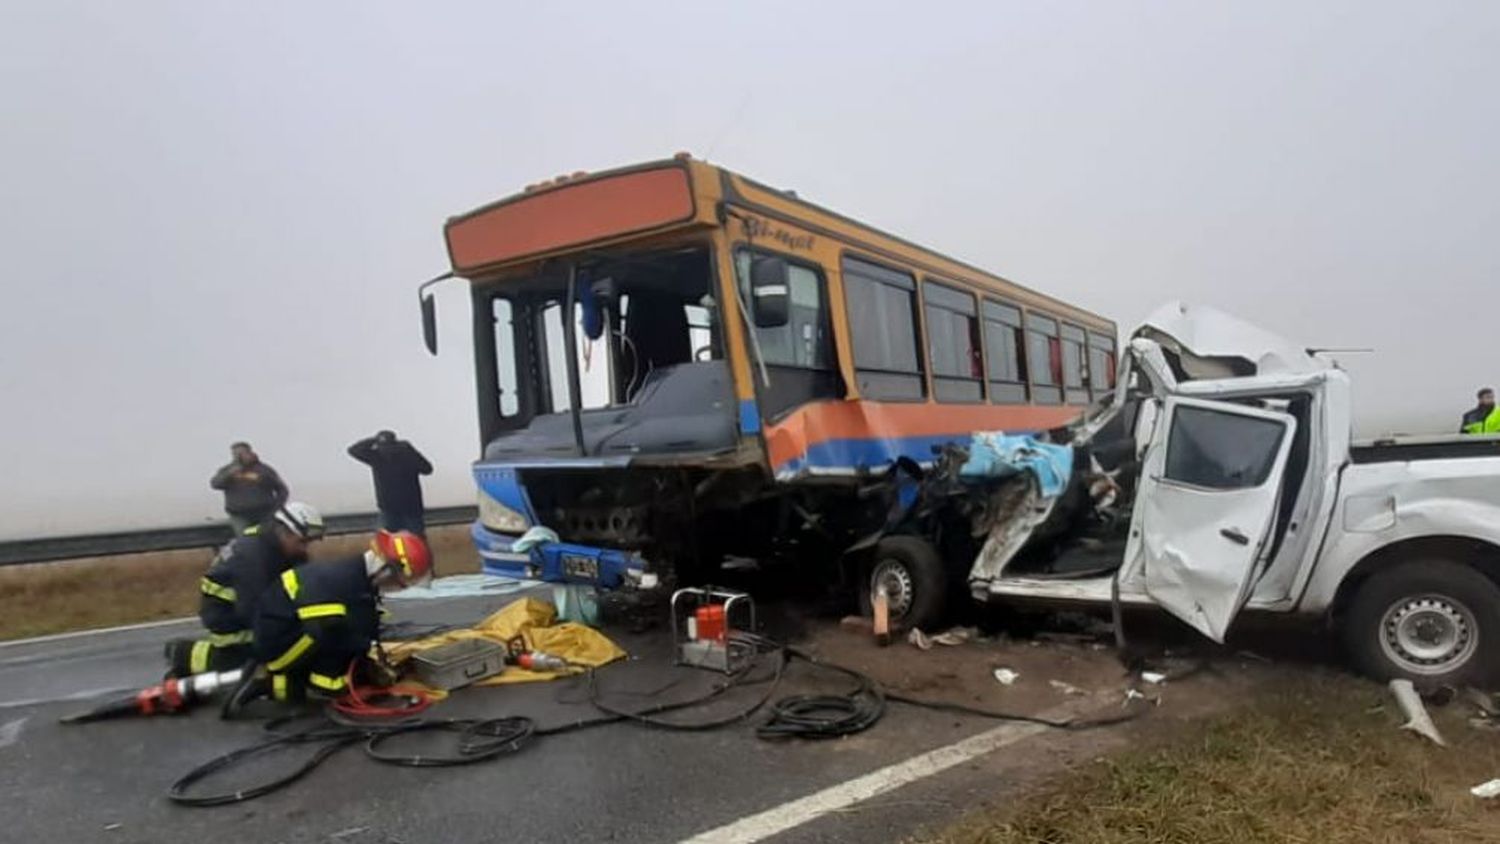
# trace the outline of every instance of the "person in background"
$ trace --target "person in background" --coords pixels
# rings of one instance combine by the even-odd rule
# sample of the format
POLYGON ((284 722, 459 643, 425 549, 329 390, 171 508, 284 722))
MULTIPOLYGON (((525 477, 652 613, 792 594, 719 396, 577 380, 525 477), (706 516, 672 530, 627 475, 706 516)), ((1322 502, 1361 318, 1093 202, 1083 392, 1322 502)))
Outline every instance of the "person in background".
POLYGON ((349 456, 371 467, 379 514, 379 527, 387 532, 408 531, 425 537, 425 515, 420 476, 432 474, 433 468, 429 461, 407 441, 399 439, 391 430, 383 430, 348 447, 349 456))
POLYGON ((210 488, 224 492, 225 509, 235 536, 242 535, 247 528, 262 523, 289 499, 289 490, 277 472, 270 466, 262 462, 248 443, 241 441, 231 445, 231 462, 218 470, 210 481, 210 488))
POLYGON ((1469 434, 1477 434, 1500 433, 1500 413, 1496 409, 1494 389, 1487 387, 1478 390, 1476 407, 1466 412, 1462 417, 1460 433, 1469 434))

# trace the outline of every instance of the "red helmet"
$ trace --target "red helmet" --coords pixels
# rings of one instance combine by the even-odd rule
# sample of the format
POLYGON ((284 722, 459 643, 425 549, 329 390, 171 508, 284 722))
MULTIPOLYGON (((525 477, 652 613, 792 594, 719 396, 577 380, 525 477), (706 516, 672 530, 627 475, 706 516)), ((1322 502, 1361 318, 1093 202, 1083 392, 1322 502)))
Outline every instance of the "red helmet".
POLYGON ((432 556, 429 548, 423 537, 408 531, 393 532, 382 530, 377 532, 375 539, 375 551, 389 563, 391 567, 397 569, 402 581, 408 583, 424 580, 429 577, 432 567, 432 556))

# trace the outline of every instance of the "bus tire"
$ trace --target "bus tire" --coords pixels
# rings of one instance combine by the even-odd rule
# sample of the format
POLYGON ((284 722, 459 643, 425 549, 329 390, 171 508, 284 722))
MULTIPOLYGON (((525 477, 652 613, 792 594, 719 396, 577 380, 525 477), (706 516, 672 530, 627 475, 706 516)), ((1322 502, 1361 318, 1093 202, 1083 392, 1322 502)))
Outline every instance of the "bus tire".
POLYGON ((1445 686, 1483 685, 1500 677, 1500 587, 1473 567, 1444 559, 1411 560, 1374 574, 1360 585, 1341 623, 1342 638, 1349 656, 1361 672, 1378 680, 1408 679, 1421 686, 1445 686))
POLYGON ((931 544, 915 535, 886 536, 876 545, 872 559, 861 582, 861 605, 866 614, 873 613, 873 600, 877 589, 885 588, 888 599, 890 627, 894 630, 917 628, 932 629, 942 621, 946 612, 949 589, 941 556, 931 544))

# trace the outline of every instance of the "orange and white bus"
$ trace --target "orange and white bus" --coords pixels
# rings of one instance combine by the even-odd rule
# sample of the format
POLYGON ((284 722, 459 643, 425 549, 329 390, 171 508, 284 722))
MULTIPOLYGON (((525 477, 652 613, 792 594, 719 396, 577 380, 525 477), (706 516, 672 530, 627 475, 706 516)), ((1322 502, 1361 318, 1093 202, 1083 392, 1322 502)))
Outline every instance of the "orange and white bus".
POLYGON ((452 270, 421 289, 426 340, 435 352, 433 284, 457 276, 471 285, 482 456, 474 465, 481 512, 472 532, 488 571, 541 575, 533 554, 512 549, 514 540, 533 526, 549 526, 566 541, 640 553, 655 564, 702 576, 726 555, 799 560, 839 560, 853 583, 879 583, 891 596, 892 612, 914 622, 933 611, 935 589, 944 548, 911 549, 921 537, 898 542, 859 542, 885 525, 894 486, 886 481, 899 459, 927 466, 943 443, 966 443, 973 431, 1034 432, 1060 426, 1115 385, 1116 327, 1109 320, 708 163, 682 155, 673 159, 550 181, 449 220, 444 228, 452 270))

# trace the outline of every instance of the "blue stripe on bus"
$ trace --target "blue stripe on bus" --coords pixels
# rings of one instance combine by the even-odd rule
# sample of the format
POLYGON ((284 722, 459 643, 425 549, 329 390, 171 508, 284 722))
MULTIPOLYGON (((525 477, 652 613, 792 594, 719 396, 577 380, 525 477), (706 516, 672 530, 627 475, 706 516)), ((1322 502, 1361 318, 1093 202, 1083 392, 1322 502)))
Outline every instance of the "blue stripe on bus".
POLYGON ((761 429, 761 421, 755 399, 746 399, 739 402, 739 418, 740 432, 744 434, 752 434, 759 433, 761 429))

